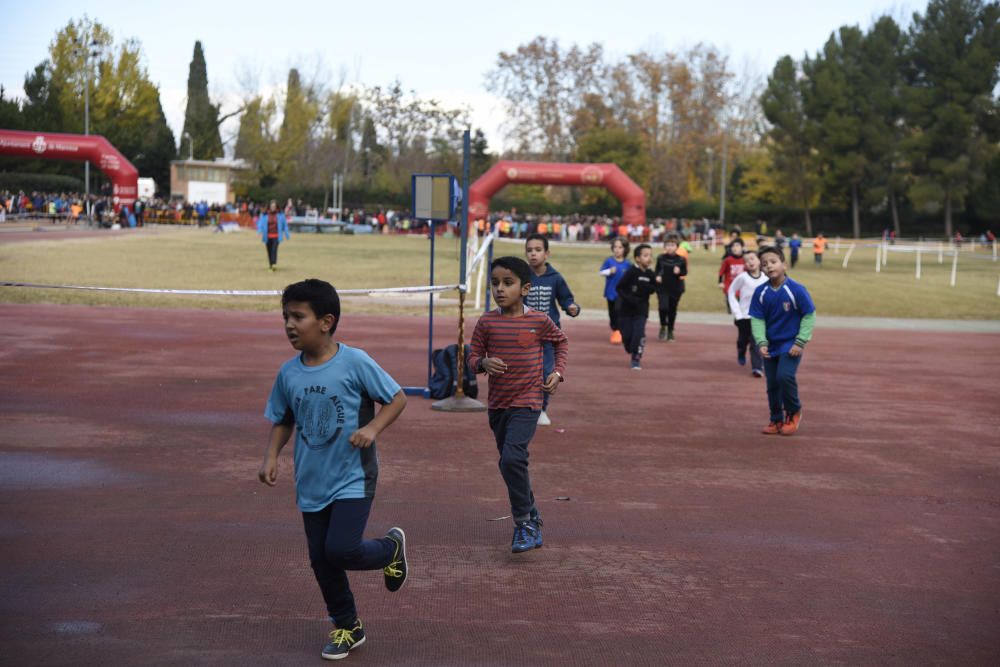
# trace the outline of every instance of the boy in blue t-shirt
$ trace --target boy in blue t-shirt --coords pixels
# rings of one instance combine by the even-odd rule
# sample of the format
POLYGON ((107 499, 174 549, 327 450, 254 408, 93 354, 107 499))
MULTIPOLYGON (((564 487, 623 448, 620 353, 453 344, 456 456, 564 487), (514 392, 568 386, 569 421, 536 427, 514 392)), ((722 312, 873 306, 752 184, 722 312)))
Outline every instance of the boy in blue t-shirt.
POLYGON ((786 276, 787 269, 783 252, 775 247, 763 247, 758 253, 764 274, 768 277, 768 281, 758 286, 753 295, 749 312, 753 337, 763 358, 771 422, 761 431, 766 434, 792 435, 798 430, 802 415, 802 407, 799 401, 796 374, 804 348, 811 338, 815 320, 815 307, 806 288, 786 276))
POLYGON ((363 535, 372 505, 378 472, 375 438, 401 414, 407 401, 399 385, 362 350, 339 343, 332 337, 340 320, 340 301, 335 289, 327 282, 311 279, 287 286, 281 298, 286 336, 299 355, 283 364, 274 383, 264 414, 273 423, 264 459, 258 473, 259 481, 274 487, 278 474, 278 455, 295 430, 294 464, 297 505, 303 516, 310 561, 334 628, 321 656, 325 659, 341 659, 366 640, 346 574, 348 570, 383 570, 386 588, 397 592, 407 577, 404 531, 394 527, 382 538, 364 541, 363 535), (374 402, 384 405, 376 415, 374 402))

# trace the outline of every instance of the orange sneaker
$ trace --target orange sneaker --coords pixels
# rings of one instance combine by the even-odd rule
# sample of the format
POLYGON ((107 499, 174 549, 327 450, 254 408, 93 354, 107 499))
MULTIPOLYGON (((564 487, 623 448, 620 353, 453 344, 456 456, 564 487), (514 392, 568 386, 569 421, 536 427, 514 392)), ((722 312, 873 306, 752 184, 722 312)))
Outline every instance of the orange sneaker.
POLYGON ((785 422, 781 425, 780 434, 789 436, 794 434, 798 430, 802 417, 802 412, 801 410, 787 417, 785 422))
POLYGON ((619 330, 613 330, 610 336, 610 344, 622 344, 622 338, 621 334, 619 330))
POLYGON ((769 435, 774 435, 781 434, 783 425, 781 422, 771 422, 763 429, 762 429, 761 433, 769 435))

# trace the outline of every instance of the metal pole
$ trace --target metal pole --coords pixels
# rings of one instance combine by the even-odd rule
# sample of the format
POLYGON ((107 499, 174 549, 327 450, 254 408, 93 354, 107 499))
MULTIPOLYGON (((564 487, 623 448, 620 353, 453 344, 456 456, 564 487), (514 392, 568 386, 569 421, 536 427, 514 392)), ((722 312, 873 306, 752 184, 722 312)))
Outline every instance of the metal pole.
MULTIPOLYGON (((85 125, 84 132, 85 136, 89 135, 89 58, 90 48, 88 44, 84 55, 85 65, 85 125)), ((85 161, 85 197, 88 221, 90 218, 90 193, 89 170, 89 159, 85 161)))
POLYGON ((726 181, 727 169, 728 147, 727 137, 725 133, 723 136, 723 156, 720 177, 720 210, 719 219, 720 223, 724 225, 725 219, 726 181))
MULTIPOLYGON (((491 293, 491 282, 490 275, 488 272, 487 277, 485 291, 486 291, 485 304, 485 308, 484 312, 490 311, 491 293)), ((493 243, 491 243, 487 251, 487 267, 491 267, 493 259, 493 243)))
MULTIPOLYGON (((434 295, 432 291, 429 295, 428 341, 427 368, 427 377, 425 387, 429 387, 432 375, 433 335, 434 295)), ((434 287, 435 247, 435 239, 434 220, 429 221, 430 241, 430 268, 429 285, 434 287)))
POLYGON ((457 353, 456 385, 455 398, 460 401, 465 398, 464 389, 464 369, 465 365, 464 350, 464 303, 467 290, 465 286, 467 279, 468 208, 470 169, 470 132, 467 128, 463 134, 463 179, 462 184, 463 194, 460 230, 461 237, 460 250, 459 335, 457 353))

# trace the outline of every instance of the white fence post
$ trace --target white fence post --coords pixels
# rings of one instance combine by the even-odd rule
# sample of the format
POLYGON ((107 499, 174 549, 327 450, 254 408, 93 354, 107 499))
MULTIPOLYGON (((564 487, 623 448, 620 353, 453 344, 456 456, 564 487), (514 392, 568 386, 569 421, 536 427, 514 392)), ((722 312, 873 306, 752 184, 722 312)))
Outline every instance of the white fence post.
POLYGON ((880 273, 882 264, 881 256, 882 246, 880 242, 876 247, 875 270, 876 273, 880 273))
POLYGON ((889 252, 889 247, 887 241, 883 241, 882 261, 882 265, 885 266, 887 265, 887 259, 889 252))
POLYGON ((953 254, 953 259, 951 272, 950 283, 951 288, 956 286, 956 280, 958 257, 959 254, 957 250, 953 254))
POLYGON ((938 246, 938 262, 939 264, 943 264, 943 243, 939 241, 938 246))
POLYGON ((839 256, 840 252, 841 237, 838 235, 836 239, 835 251, 839 256))
POLYGON ((994 262, 996 262, 998 258, 997 249, 997 242, 995 239, 992 243, 992 258, 994 262))
POLYGON ((918 244, 916 247, 916 278, 918 281, 921 277, 921 246, 918 244))
POLYGON ((847 253, 846 253, 843 261, 842 268, 846 269, 850 260, 852 254, 855 248, 856 244, 852 243, 849 247, 847 253))

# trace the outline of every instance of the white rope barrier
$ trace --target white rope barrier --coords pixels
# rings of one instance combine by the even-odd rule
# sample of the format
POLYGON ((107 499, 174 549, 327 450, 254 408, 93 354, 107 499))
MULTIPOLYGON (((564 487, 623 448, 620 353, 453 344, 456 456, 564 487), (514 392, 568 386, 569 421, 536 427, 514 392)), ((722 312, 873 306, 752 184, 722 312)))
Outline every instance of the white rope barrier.
MULTIPOLYGON (((220 296, 281 296, 283 290, 224 290, 190 289, 134 288, 95 286, 41 284, 15 281, 0 281, 0 287, 19 287, 45 289, 61 289, 118 292, 220 296)), ((437 293, 459 289, 462 286, 455 284, 446 285, 392 287, 388 288, 350 289, 337 290, 339 295, 368 295, 398 293, 437 293)))

